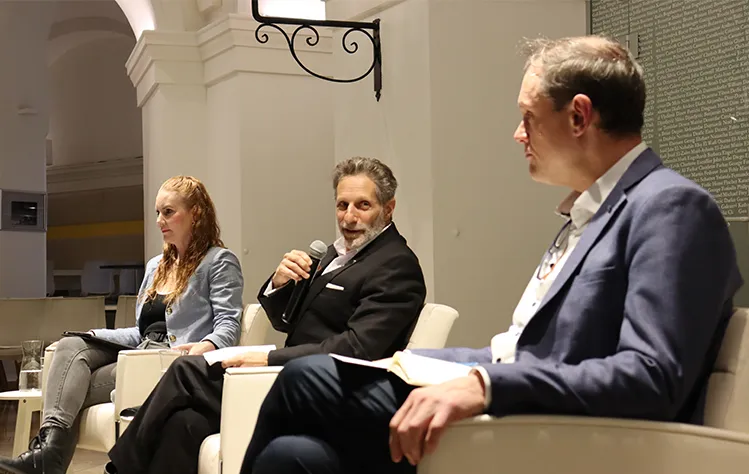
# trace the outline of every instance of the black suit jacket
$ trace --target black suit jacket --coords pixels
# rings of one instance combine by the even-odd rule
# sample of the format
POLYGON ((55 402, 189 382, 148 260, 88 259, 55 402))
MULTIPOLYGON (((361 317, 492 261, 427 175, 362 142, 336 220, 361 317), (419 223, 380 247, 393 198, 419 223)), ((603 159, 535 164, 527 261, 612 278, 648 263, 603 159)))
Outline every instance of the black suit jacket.
POLYGON ((308 292, 301 305, 298 318, 291 326, 280 320, 295 286, 289 283, 267 297, 263 295, 270 279, 261 287, 258 298, 275 329, 287 333, 286 347, 269 352, 268 365, 282 365, 289 360, 309 354, 333 353, 370 360, 386 357, 405 347, 424 304, 426 289, 422 271, 418 260, 396 228, 394 223, 372 241, 344 266, 325 275, 320 274, 338 255, 331 244, 320 265, 321 271, 314 278, 308 292), (329 283, 344 290, 330 288, 329 283))

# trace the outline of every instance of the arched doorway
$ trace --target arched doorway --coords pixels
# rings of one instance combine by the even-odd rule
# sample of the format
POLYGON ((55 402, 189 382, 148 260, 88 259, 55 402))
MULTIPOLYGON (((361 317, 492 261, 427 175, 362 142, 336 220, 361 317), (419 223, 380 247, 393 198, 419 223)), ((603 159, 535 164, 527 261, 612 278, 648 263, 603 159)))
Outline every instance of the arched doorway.
POLYGON ((150 0, 115 0, 123 12, 129 23, 133 31, 135 38, 139 38, 144 30, 153 30, 155 27, 155 21, 153 5, 150 0))
MULTIPOLYGON (((148 20, 127 18, 118 1, 105 2, 59 2, 51 19, 47 40, 48 128, 47 136, 46 177, 48 224, 46 244, 48 295, 75 296, 93 293, 111 293, 110 301, 114 304, 118 294, 134 293, 139 285, 134 274, 122 279, 119 271, 98 271, 100 265, 137 264, 143 263, 143 134, 141 112, 137 105, 136 93, 125 69, 125 64, 135 45, 134 25, 144 26, 148 20)), ((122 2, 131 6, 140 2, 122 2)))

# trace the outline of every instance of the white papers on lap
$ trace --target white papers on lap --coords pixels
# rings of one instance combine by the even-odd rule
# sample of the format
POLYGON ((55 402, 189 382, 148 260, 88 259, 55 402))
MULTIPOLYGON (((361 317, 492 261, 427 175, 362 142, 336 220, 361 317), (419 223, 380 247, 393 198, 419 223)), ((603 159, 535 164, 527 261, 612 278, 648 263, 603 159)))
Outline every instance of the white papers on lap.
POLYGON ((466 365, 422 356, 407 352, 398 351, 390 358, 373 361, 368 361, 334 354, 330 354, 331 357, 346 363, 388 370, 396 375, 410 385, 419 386, 435 385, 468 375, 471 371, 471 367, 466 365))
POLYGON ((266 353, 276 349, 276 345, 259 345, 255 346, 233 346, 204 353, 203 355, 208 364, 212 365, 218 362, 221 362, 237 355, 249 352, 259 352, 266 353))
POLYGON ((330 356, 338 360, 351 364, 364 366, 378 368, 388 370, 391 366, 393 361, 393 357, 378 360, 374 361, 370 361, 331 353, 330 356))

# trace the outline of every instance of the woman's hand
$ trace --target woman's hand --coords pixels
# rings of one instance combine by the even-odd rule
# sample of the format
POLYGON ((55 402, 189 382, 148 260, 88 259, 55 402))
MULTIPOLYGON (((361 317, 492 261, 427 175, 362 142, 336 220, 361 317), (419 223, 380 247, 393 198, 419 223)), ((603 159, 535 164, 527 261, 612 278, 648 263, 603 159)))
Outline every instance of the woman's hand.
POLYGON ((172 347, 173 350, 182 351, 187 351, 187 355, 201 355, 207 352, 214 351, 216 348, 211 341, 203 341, 198 343, 192 343, 184 344, 172 347))

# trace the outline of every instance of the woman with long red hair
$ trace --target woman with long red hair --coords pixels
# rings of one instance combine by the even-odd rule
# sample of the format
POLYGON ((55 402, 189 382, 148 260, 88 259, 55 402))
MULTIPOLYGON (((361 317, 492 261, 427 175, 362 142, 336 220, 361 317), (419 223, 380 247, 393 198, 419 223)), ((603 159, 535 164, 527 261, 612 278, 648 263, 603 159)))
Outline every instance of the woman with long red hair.
MULTIPOLYGON (((136 327, 116 329, 97 329, 90 331, 98 338, 140 348, 173 348, 197 355, 219 348, 235 345, 239 339, 242 310, 243 280, 239 260, 222 242, 214 205, 204 185, 195 177, 177 176, 163 182, 155 201, 156 221, 163 235, 163 253, 148 262, 136 307, 136 327)), ((0 459, 0 471, 27 474, 65 474, 76 445, 75 421, 83 408, 108 401, 115 384, 117 350, 79 337, 66 337, 57 343, 44 394, 44 408, 40 431, 31 443, 30 450, 13 459, 0 459)))

